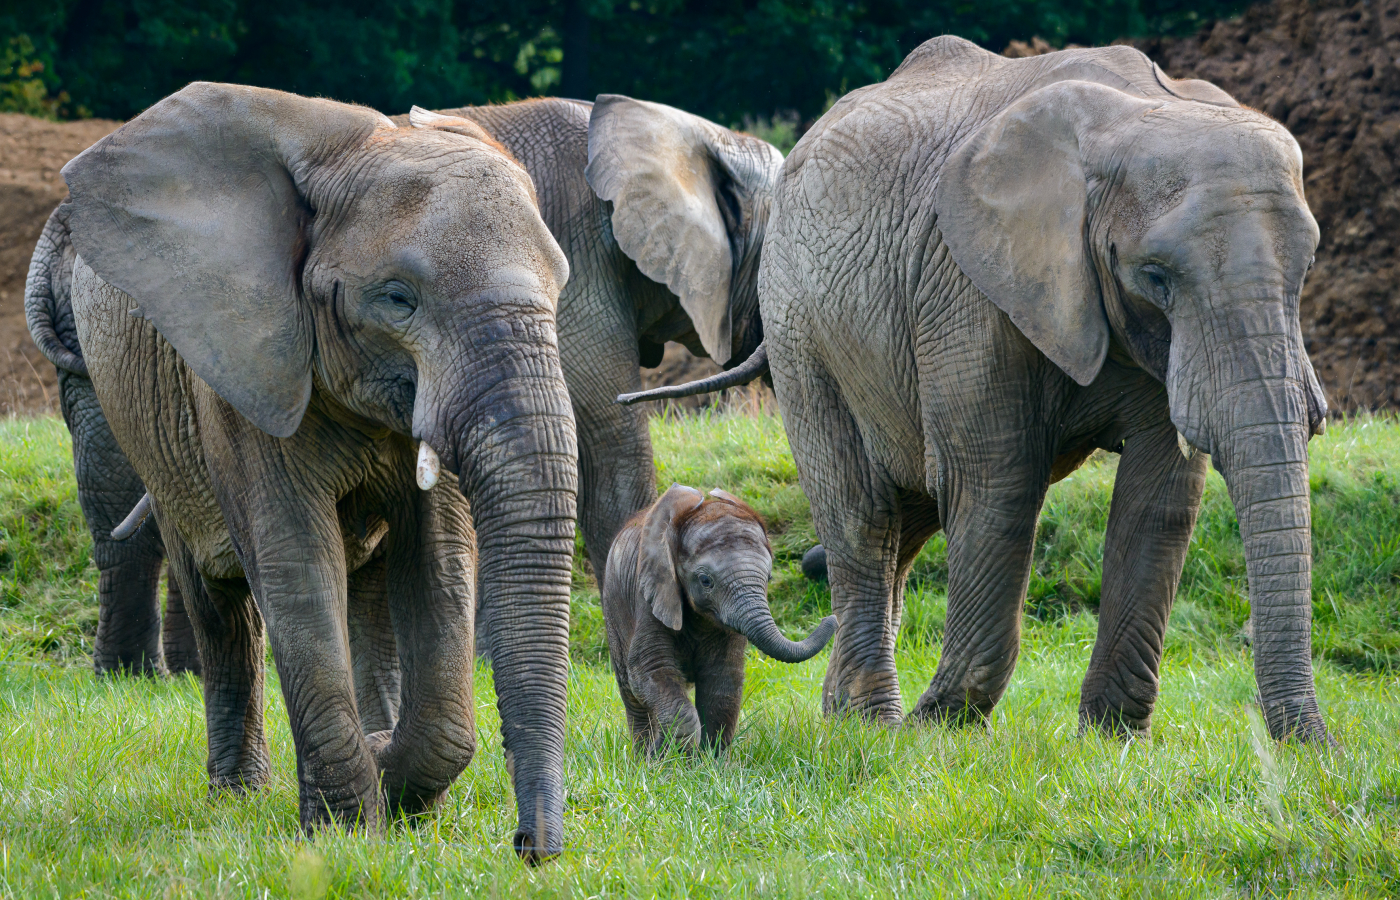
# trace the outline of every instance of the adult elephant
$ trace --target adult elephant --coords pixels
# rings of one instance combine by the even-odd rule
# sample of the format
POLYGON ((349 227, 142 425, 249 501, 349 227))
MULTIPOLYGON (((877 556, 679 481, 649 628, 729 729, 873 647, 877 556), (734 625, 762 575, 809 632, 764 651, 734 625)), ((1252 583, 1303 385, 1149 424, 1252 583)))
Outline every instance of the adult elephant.
POLYGON ((893 654, 906 574, 919 548, 940 526, 948 533, 948 620, 937 673, 910 715, 920 719, 983 720, 1004 692, 1016 660, 1037 515, 1048 487, 1099 448, 1121 453, 1106 538, 1099 632, 1080 696, 1080 722, 1117 730, 1147 730, 1157 693, 1164 634, 1203 488, 1207 452, 1224 476, 1241 523, 1255 628, 1254 653, 1259 694, 1272 735, 1327 740, 1311 669, 1310 517, 1306 444, 1324 426, 1326 402, 1302 344, 1297 302, 1319 235, 1303 196, 1301 152, 1285 128, 1205 82, 1172 80, 1138 51, 1122 47, 1068 51, 1022 60, 1005 60, 958 38, 940 37, 915 49, 888 81, 847 94, 802 138, 783 168, 760 277, 766 353, 800 477, 827 553, 838 632, 823 691, 826 710, 853 709, 886 721, 902 716, 893 654))
POLYGON ((544 219, 569 260, 571 276, 558 301, 559 350, 579 432, 579 525, 594 573, 601 583, 613 538, 631 516, 656 501, 655 475, 646 414, 614 403, 618 393, 641 390, 639 367, 659 366, 665 342, 677 341, 727 367, 748 357, 763 340, 756 279, 773 190, 783 157, 771 144, 668 106, 617 95, 600 95, 594 103, 561 99, 532 100, 494 106, 415 111, 408 119, 418 125, 451 129, 454 118, 482 127, 520 161, 534 180, 544 219))
MULTIPOLYGON (((781 154, 767 143, 665 105, 605 94, 595 104, 556 98, 413 114, 418 126, 476 134, 483 128, 524 166, 534 181, 544 220, 567 257, 572 274, 559 299, 557 318, 561 361, 578 429, 580 489, 579 524, 594 572, 601 582, 611 541, 627 519, 656 500, 655 475, 646 415, 614 404, 616 394, 640 389, 639 367, 658 366, 665 341, 674 340, 725 365, 746 358, 762 341, 756 285, 760 252, 781 154)), ((74 438, 77 478, 103 581, 96 662, 100 671, 113 666, 105 660, 144 660, 153 669, 161 639, 155 587, 162 546, 151 528, 125 543, 111 541, 110 532, 141 496, 139 481, 115 444, 90 393, 65 291, 73 264, 62 207, 50 221, 32 261, 25 303, 36 343, 59 369, 65 406, 84 411, 67 419, 74 438)), ((177 589, 167 601, 164 661, 174 671, 196 656, 177 589)), ((380 645, 365 657, 362 689, 378 693, 393 666, 393 647, 380 645)), ((388 727, 393 715, 366 707, 366 724, 388 727)))
POLYGON ((475 584, 498 626, 492 647, 503 737, 519 804, 515 849, 531 860, 561 849, 569 585, 577 482, 575 433, 557 353, 554 310, 568 265, 540 218, 528 175, 485 134, 402 129, 372 110, 255 88, 196 83, 155 105, 64 167, 72 195, 73 311, 89 374, 113 432, 151 496, 191 617, 203 667, 211 788, 247 789, 266 782, 269 764, 262 722, 263 622, 271 642, 295 741, 303 828, 337 820, 382 827, 387 812, 414 813, 432 804, 470 761, 476 742, 471 684, 475 584), (387 604, 403 673, 401 713, 391 731, 363 732, 350 667, 357 635, 347 628, 347 606, 387 604), (457 485, 436 482, 439 466, 457 474, 457 485))

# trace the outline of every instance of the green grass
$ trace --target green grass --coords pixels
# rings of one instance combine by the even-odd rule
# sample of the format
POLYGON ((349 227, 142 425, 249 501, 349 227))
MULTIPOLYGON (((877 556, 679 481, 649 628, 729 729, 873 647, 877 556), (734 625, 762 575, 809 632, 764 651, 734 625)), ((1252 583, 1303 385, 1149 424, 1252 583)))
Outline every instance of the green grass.
MULTIPOLYGON (((1077 734, 1077 694, 1094 636, 1103 535, 1115 458, 1095 459, 1052 491, 1043 515, 1020 664, 988 730, 889 729, 821 718, 818 699, 825 658, 787 667, 750 653, 742 732, 724 759, 635 759, 603 648, 597 596, 578 563, 567 742, 566 854, 538 871, 519 865, 507 847, 515 810, 501 754, 489 669, 478 672, 478 756, 436 813, 415 829, 397 824, 382 839, 328 832, 306 841, 297 835, 294 757, 279 693, 268 691, 274 781, 253 797, 206 796, 202 712, 197 681, 96 679, 85 662, 95 620, 95 579, 71 480, 66 433, 53 419, 0 426, 0 897, 704 896, 1395 895, 1400 889, 1400 697, 1395 689, 1400 656, 1400 422, 1375 417, 1337 426, 1312 443, 1315 539, 1314 632, 1321 706, 1340 747, 1331 751, 1274 744, 1261 734, 1249 652, 1237 634, 1248 613, 1242 551, 1222 483, 1212 475, 1169 633, 1153 737, 1130 743, 1077 734)), ((802 631, 830 607, 825 589, 802 582, 795 563, 814 537, 780 423, 772 416, 712 415, 654 420, 660 482, 724 487, 750 500, 771 523, 779 558, 773 604, 785 629, 802 631)), ((908 595, 898 657, 906 703, 923 691, 937 663, 946 587, 942 539, 936 538, 918 559, 908 595)))

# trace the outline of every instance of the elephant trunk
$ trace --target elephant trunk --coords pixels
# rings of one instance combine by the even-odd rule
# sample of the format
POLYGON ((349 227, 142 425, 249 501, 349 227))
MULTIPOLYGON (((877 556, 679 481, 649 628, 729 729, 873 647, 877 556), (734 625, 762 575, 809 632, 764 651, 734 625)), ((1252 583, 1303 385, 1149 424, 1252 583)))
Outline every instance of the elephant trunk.
MULTIPOLYGON (((550 327, 549 353, 540 352, 539 340, 496 341, 495 353, 454 387, 473 393, 458 409, 466 413, 466 424, 448 431, 458 436, 447 448, 445 463, 458 469, 461 489, 470 501, 477 536, 479 608, 488 621, 487 638, 494 670, 504 749, 516 792, 519 821, 513 844, 520 855, 533 863, 562 851, 564 717, 568 659, 569 607, 577 486, 577 453, 574 423, 550 327)), ((529 325, 516 321, 517 335, 529 325)))
MULTIPOLYGON (((1216 441, 1214 461, 1226 481, 1236 510, 1245 550, 1254 633, 1253 648, 1257 685, 1269 731, 1277 739, 1294 736, 1307 740, 1328 739, 1318 706, 1311 659, 1311 531, 1307 452, 1309 430, 1305 417, 1295 421, 1264 420, 1235 425, 1216 441)), ((1279 404, 1267 404, 1270 409, 1282 408, 1279 404)))
POLYGON ((773 619, 771 610, 764 595, 756 594, 741 600, 723 620, 726 625, 742 634, 764 654, 785 663, 798 663, 808 660, 824 648, 836 630, 836 620, 834 616, 827 616, 808 637, 796 643, 782 635, 773 619))

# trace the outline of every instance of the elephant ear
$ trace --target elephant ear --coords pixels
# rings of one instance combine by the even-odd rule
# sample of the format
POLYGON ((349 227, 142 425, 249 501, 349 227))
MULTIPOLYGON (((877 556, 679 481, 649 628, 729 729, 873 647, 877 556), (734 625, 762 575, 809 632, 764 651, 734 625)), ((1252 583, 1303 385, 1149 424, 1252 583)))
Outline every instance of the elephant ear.
POLYGON ((297 184, 297 172, 315 164, 311 156, 338 146, 355 146, 387 120, 371 110, 264 89, 195 82, 158 103, 68 163, 63 170, 73 200, 72 237, 81 257, 102 279, 132 296, 145 316, 201 379, 259 428, 281 438, 295 433, 309 400, 314 335, 299 289, 311 212, 297 184))
POLYGON ((673 631, 681 630, 683 618, 681 589, 676 569, 679 550, 679 531, 675 523, 680 515, 699 505, 705 499, 699 490, 675 483, 649 510, 642 524, 638 560, 638 580, 645 602, 657 619, 673 631))
POLYGON ((1084 146, 1112 120, 1158 105, 1098 84, 1072 81, 1053 84, 1023 97, 988 122, 953 152, 944 167, 934 197, 938 226, 954 261, 977 289, 1008 315, 1012 322, 1047 357, 1082 386, 1092 382, 1101 368, 1109 343, 1109 328, 1093 263, 1087 250, 1088 187, 1091 176, 1084 146))
POLYGON ((765 215, 783 155, 763 140, 739 133, 671 107, 617 95, 598 96, 589 123, 587 179, 598 197, 613 204, 612 227, 619 246, 645 276, 667 286, 679 299, 708 355, 722 365, 732 356, 730 290, 735 265, 757 220, 765 215))

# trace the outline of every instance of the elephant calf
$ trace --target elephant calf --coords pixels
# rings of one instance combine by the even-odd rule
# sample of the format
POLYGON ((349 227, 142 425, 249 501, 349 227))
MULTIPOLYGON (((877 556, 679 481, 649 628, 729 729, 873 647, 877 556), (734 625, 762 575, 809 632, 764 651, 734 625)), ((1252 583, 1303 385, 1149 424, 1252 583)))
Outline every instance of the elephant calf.
POLYGON ((688 748, 700 743, 723 750, 733 736, 742 697, 746 638, 774 659, 795 663, 809 659, 824 647, 836 629, 835 617, 827 617, 807 639, 794 643, 779 633, 766 600, 773 555, 762 520, 747 504, 718 489, 707 498, 694 488, 674 484, 654 505, 631 520, 618 535, 609 552, 602 601, 611 660, 636 745, 653 755, 670 740, 688 748), (694 705, 686 694, 691 683, 695 689, 694 705))

